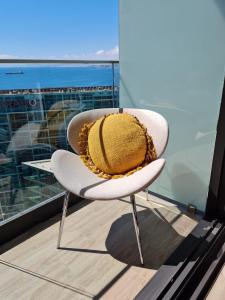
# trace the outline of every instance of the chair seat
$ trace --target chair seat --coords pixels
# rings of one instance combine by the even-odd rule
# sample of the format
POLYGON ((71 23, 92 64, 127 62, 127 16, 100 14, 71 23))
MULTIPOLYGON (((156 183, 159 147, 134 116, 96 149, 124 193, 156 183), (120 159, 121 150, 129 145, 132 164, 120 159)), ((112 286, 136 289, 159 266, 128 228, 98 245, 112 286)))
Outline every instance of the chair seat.
POLYGON ((58 150, 53 153, 51 162, 53 171, 56 178, 63 187, 68 191, 76 195, 93 200, 110 200, 130 195, 140 191, 151 184, 159 175, 165 164, 165 160, 161 158, 154 161, 140 170, 129 176, 116 179, 107 180, 99 177, 93 173, 84 165, 79 156, 71 152, 64 150, 58 150))

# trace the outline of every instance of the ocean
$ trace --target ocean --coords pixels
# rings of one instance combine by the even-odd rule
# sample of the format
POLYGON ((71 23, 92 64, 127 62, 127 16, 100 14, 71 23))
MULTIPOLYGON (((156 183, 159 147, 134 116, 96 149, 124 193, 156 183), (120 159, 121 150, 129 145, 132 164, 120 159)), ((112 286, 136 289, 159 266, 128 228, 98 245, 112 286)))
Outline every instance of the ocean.
MULTIPOLYGON (((92 65, 90 66, 75 66, 77 67, 69 66, 58 66, 54 67, 50 66, 32 67, 0 67, 0 90, 9 89, 32 89, 60 87, 74 87, 97 86, 107 86, 112 85, 113 81, 112 71, 112 67, 107 65, 92 65), (7 73, 21 73, 19 74, 5 74, 7 73)), ((115 66, 114 77, 115 86, 119 84, 119 66, 115 66)))

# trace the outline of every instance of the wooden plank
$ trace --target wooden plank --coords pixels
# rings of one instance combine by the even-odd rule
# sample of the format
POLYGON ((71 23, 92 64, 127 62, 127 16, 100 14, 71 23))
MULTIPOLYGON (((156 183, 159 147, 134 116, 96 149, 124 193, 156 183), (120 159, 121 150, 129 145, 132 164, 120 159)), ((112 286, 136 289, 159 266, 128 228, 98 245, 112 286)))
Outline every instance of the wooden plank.
POLYGON ((81 300, 87 300, 91 298, 74 291, 67 287, 60 285, 56 282, 52 282, 48 281, 44 278, 40 278, 31 275, 25 272, 0 264, 0 276, 1 280, 0 289, 0 298, 6 300, 13 300, 17 299, 22 300, 51 300, 49 299, 66 300, 74 299, 81 300))
POLYGON ((206 298, 206 300, 224 300, 225 290, 225 283, 224 285, 225 279, 225 265, 224 265, 218 277, 209 293, 206 298))

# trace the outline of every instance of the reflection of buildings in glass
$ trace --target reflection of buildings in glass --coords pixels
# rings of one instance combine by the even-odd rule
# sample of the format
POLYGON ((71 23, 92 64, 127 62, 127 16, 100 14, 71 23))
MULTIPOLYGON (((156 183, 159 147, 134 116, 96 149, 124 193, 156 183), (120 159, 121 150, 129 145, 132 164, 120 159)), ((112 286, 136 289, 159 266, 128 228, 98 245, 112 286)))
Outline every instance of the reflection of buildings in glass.
POLYGON ((113 92, 112 87, 107 87, 68 88, 58 88, 35 90, 22 90, 0 91, 0 199, 1 201, 3 191, 9 193, 9 202, 13 203, 16 190, 28 184, 25 179, 30 176, 34 176, 34 170, 30 169, 24 169, 20 162, 50 158, 52 153, 58 148, 68 149, 66 134, 66 130, 68 123, 73 116, 82 111, 98 108, 111 107, 118 107, 118 88, 113 92))

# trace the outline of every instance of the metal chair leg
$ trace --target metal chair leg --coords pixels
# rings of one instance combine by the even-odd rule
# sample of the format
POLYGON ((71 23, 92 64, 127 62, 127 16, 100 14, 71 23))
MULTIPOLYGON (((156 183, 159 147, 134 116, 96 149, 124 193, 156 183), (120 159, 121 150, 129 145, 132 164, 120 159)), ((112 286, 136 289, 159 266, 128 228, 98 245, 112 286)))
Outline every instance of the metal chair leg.
POLYGON ((142 250, 141 241, 140 232, 138 224, 137 212, 136 207, 135 199, 135 195, 131 195, 130 198, 130 200, 132 205, 132 209, 133 219, 135 230, 136 236, 138 247, 140 258, 141 263, 142 265, 144 264, 142 250))
POLYGON ((63 209, 62 218, 60 222, 59 233, 58 237, 57 246, 58 250, 60 248, 60 244, 63 231, 64 223, 66 216, 67 210, 69 199, 69 194, 71 194, 67 191, 65 195, 64 200, 63 209))
POLYGON ((148 195, 149 197, 148 188, 145 189, 146 201, 150 201, 148 195))

